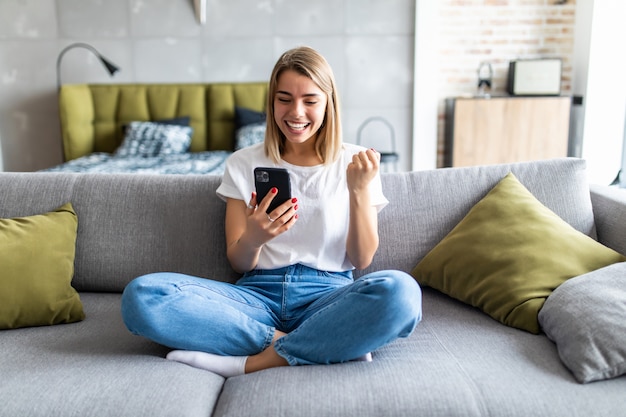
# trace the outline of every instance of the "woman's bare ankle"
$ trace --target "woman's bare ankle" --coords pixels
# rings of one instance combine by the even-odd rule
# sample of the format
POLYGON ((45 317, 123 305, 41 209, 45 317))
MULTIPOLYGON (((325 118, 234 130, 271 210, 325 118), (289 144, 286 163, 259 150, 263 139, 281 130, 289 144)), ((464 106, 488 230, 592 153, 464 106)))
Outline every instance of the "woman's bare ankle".
POLYGON ((245 366, 245 372, 246 374, 270 368, 289 365, 287 361, 275 351, 273 345, 262 352, 258 354, 254 355, 248 357, 245 366))
POLYGON ((249 356, 247 359, 245 366, 245 374, 249 373, 280 366, 287 366, 289 365, 287 361, 274 350, 274 342, 287 334, 276 329, 271 345, 263 351, 258 354, 249 356))
POLYGON ((275 341, 284 336, 286 336, 287 333, 277 330, 276 329, 272 340, 272 345, 273 345, 275 341))

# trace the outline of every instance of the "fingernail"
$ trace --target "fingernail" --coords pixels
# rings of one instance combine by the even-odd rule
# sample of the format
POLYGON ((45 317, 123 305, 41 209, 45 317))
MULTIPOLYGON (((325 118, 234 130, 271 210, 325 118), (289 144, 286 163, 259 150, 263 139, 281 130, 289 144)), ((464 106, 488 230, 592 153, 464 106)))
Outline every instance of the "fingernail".
POLYGON ((298 201, 297 198, 292 198, 291 202, 294 203, 296 203, 298 201))
POLYGON ((297 204, 294 206, 294 210, 297 210, 298 209, 298 205, 297 204))
POLYGON ((276 194, 277 193, 277 189, 278 188, 274 187, 271 189, 271 193, 273 194, 276 194))
POLYGON ((295 219, 299 219, 297 218, 299 217, 297 213, 295 216, 295 219))

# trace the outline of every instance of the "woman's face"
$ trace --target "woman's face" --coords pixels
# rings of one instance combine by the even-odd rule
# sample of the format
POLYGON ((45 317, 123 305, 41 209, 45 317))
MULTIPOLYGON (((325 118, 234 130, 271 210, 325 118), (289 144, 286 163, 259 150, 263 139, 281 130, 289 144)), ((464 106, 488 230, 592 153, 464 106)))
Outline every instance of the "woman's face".
POLYGON ((286 138, 288 142, 296 144, 303 143, 311 138, 315 138, 324 120, 327 103, 326 95, 310 78, 292 70, 286 70, 280 74, 277 84, 276 94, 274 98, 274 119, 279 128, 286 138))

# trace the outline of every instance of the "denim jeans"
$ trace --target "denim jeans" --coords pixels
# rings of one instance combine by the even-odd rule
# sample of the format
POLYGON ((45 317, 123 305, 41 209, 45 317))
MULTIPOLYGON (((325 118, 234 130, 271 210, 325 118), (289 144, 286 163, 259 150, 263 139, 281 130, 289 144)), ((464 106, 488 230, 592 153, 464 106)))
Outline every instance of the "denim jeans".
POLYGON ((276 329, 288 334, 275 342, 274 349, 292 365, 338 363, 358 358, 400 337, 407 337, 421 320, 421 291, 415 280, 404 272, 391 270, 372 273, 354 281, 351 272, 333 273, 321 271, 300 265, 271 270, 254 270, 246 273, 235 285, 176 273, 155 273, 138 277, 127 286, 122 297, 122 314, 125 324, 131 332, 175 349, 194 350, 229 356, 244 356, 256 354, 270 346, 276 329))

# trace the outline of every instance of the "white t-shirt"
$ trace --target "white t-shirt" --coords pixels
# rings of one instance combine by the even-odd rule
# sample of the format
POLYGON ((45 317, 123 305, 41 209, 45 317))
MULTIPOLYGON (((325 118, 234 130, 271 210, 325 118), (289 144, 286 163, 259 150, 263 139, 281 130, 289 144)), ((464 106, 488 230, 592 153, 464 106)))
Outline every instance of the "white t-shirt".
MULTIPOLYGON (((278 165, 266 156, 262 143, 239 150, 228 158, 221 185, 217 189, 218 196, 224 200, 228 198, 243 200, 247 205, 254 190, 254 167, 275 167, 286 168, 290 174, 292 196, 298 199, 298 219, 291 229, 268 242, 261 249, 256 269, 275 269, 299 263, 319 270, 335 272, 345 271, 355 269, 346 256, 346 245, 349 221, 349 195, 347 187, 346 170, 354 154, 366 148, 351 144, 343 144, 340 157, 333 164, 308 167, 296 166, 281 160, 278 165)), ((389 203, 382 191, 381 176, 377 175, 370 185, 371 204, 379 211, 389 203)))

